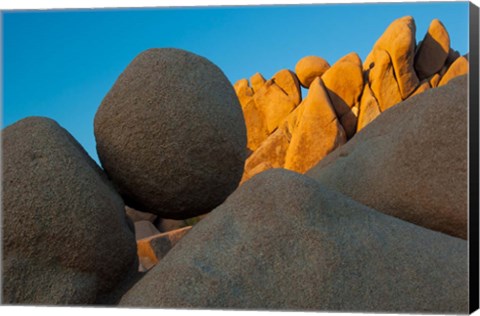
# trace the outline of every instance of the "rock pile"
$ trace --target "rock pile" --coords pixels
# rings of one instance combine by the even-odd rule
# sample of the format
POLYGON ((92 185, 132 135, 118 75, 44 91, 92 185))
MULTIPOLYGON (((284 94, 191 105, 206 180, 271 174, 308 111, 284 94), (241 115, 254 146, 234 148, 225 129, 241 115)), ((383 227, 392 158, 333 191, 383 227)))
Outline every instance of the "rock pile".
POLYGON ((439 20, 434 20, 422 42, 416 46, 414 19, 407 17, 394 21, 375 44, 365 63, 353 52, 331 65, 319 57, 309 56, 297 62, 296 73, 284 68, 268 80, 258 73, 231 86, 219 68, 202 57, 178 49, 153 49, 140 54, 124 71, 101 104, 94 121, 99 156, 105 171, 99 168, 67 131, 48 118, 27 118, 3 129, 3 302, 11 304, 116 304, 140 307, 267 309, 415 313, 467 313, 468 305, 467 178, 467 80, 468 60, 451 49, 447 32, 439 20), (302 101, 301 85, 309 89, 302 101), (247 148, 252 152, 245 162, 247 148))
MULTIPOLYGON (((241 103, 247 127, 247 146, 252 152, 246 162, 242 182, 263 171, 272 168, 284 168, 303 173, 315 165, 329 153, 355 135, 383 112, 398 103, 432 88, 446 84, 453 78, 468 73, 468 60, 450 47, 449 33, 438 19, 433 20, 423 40, 417 46, 415 36, 416 29, 413 17, 404 17, 394 21, 377 41, 363 63, 357 53, 351 53, 338 60, 333 66, 319 56, 308 56, 301 59, 295 67, 295 73, 285 70, 280 71, 294 78, 277 84, 276 75, 271 80, 266 80, 258 73, 250 79, 250 86, 247 79, 242 79, 235 83, 235 90, 241 103), (287 91, 298 91, 298 80, 304 88, 310 89, 305 100, 314 98, 317 105, 329 103, 335 111, 336 119, 331 118, 332 122, 339 122, 334 131, 325 134, 323 121, 327 117, 306 115, 305 118, 300 115, 304 110, 296 110, 306 106, 298 99, 294 102, 289 102, 287 91), (327 96, 316 97, 310 96, 314 79, 319 77, 323 88, 327 91, 327 96), (299 146, 309 147, 308 152, 299 151, 299 146), (309 150, 314 143, 316 148, 325 148, 322 150, 309 150), (337 133, 337 141, 333 143, 331 139, 337 133), (310 126, 309 132, 305 133, 305 126, 310 126)), ((317 83, 312 90, 319 90, 317 83)))
POLYGON ((179 308, 207 308, 357 311, 452 313, 468 310, 467 242, 408 223, 372 210, 336 192, 301 174, 275 168, 260 174, 244 184, 222 204, 197 225, 146 275, 121 299, 120 306, 179 308))
POLYGON ((3 302, 9 304, 90 304, 102 302, 105 296, 116 288, 137 266, 135 241, 133 227, 125 215, 123 202, 103 172, 69 133, 52 120, 38 117, 30 117, 22 120, 2 130, 3 152, 2 196, 3 238, 2 268, 3 278, 3 302))
MULTIPOLYGON (((246 154, 246 133, 242 112, 233 88, 220 69, 204 58, 185 51, 174 49, 153 49, 140 54, 125 70, 100 105, 94 123, 98 154, 105 170, 101 170, 69 133, 50 119, 33 117, 22 120, 6 128, 2 133, 4 170, 3 177, 3 302, 13 304, 114 304, 137 278, 139 265, 135 240, 148 238, 156 263, 188 230, 170 232, 162 236, 157 228, 169 231, 173 226, 187 224, 191 217, 211 210, 220 204, 237 187, 241 177, 246 154), (125 207, 124 200, 131 206, 153 212, 148 213, 125 207), (184 222, 166 223, 166 218, 186 219, 184 222)), ((293 77, 280 72, 277 81, 290 83, 293 77)), ((289 99, 299 99, 299 92, 289 91, 289 99)))

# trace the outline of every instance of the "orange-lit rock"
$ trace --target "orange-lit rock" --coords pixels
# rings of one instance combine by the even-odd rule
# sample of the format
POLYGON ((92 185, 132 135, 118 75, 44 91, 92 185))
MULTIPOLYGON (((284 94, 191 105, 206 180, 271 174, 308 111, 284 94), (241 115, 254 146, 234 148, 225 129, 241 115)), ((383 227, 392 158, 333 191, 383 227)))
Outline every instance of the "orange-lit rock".
POLYGON ((345 131, 348 138, 352 137, 356 130, 358 109, 352 109, 358 102, 363 89, 363 76, 360 58, 356 53, 352 53, 345 56, 341 59, 325 72, 321 79, 327 90, 329 97, 337 115, 345 131))
POLYGON ((247 159, 245 164, 244 173, 241 182, 242 183, 259 173, 272 168, 280 168, 284 167, 286 154, 290 143, 291 136, 287 129, 288 129, 288 124, 282 124, 279 128, 266 139, 247 159))
POLYGON ((242 107, 243 109, 247 103, 252 99, 253 95, 253 89, 250 87, 247 79, 241 79, 235 83, 233 87, 239 100, 242 107))
POLYGON ((259 72, 256 73, 250 77, 250 81, 252 89, 253 89, 254 93, 258 92, 261 87, 265 84, 266 80, 259 72))
POLYGON ((430 84, 428 80, 429 79, 424 79, 417 88, 411 95, 410 97, 412 97, 421 93, 422 93, 431 88, 430 84))
POLYGON ((267 129, 266 121, 264 113, 257 108, 256 104, 252 98, 243 108, 244 117, 247 131, 247 148, 253 151, 255 151, 260 145, 268 136, 270 134, 267 129))
POLYGON ((439 82, 440 82, 441 78, 441 75, 437 73, 435 74, 429 78, 429 83, 432 88, 433 88, 437 87, 439 82))
POLYGON ((175 244, 189 232, 192 226, 188 226, 183 228, 151 236, 150 237, 137 240, 137 253, 139 258, 140 268, 141 271, 150 269, 155 265, 175 246, 175 244))
POLYGON ((402 97, 400 91, 395 75, 393 64, 387 51, 379 49, 376 49, 370 53, 365 62, 364 67, 367 73, 371 91, 375 97, 381 110, 384 111, 394 105, 402 101, 402 97))
POLYGON ((377 41, 372 49, 372 53, 376 50, 383 50, 387 52, 391 60, 391 61, 402 99, 406 98, 417 88, 419 81, 414 68, 414 53, 416 44, 415 37, 416 26, 413 18, 407 15, 406 17, 400 18, 391 23, 382 35, 377 41))
POLYGON ((450 66, 443 76, 437 86, 441 86, 446 84, 452 79, 458 76, 460 76, 468 73, 469 65, 468 61, 464 56, 457 58, 450 66))
POLYGON ((316 56, 306 56, 298 61, 295 67, 295 71, 301 84, 306 88, 308 88, 313 80, 317 77, 321 77, 330 67, 329 63, 324 59, 320 57, 316 56))
POLYGON ((275 74, 272 78, 275 83, 288 95, 295 105, 300 104, 301 100, 301 93, 300 84, 296 74, 291 71, 287 69, 283 69, 275 74))
POLYGON ((415 56, 415 69, 420 80, 427 78, 441 70, 446 61, 450 51, 450 38, 448 33, 443 24, 437 19, 433 19, 423 40, 415 56))
POLYGON ((377 117, 381 114, 381 112, 378 104, 370 89, 369 84, 365 84, 360 103, 357 127, 357 132, 361 130, 377 117))
POLYGON ((286 117, 295 107, 296 105, 283 89, 276 84, 271 78, 254 94, 254 101, 258 110, 262 112, 265 118, 266 127, 269 134, 273 132, 286 117))
POLYGON ((300 106, 303 107, 302 115, 297 118, 297 125, 292 135, 291 141, 285 159, 285 168, 291 170, 303 173, 308 170, 329 153, 346 141, 346 137, 345 132, 337 118, 334 108, 330 100, 327 92, 320 78, 317 78, 311 83, 308 95, 304 101, 300 106))

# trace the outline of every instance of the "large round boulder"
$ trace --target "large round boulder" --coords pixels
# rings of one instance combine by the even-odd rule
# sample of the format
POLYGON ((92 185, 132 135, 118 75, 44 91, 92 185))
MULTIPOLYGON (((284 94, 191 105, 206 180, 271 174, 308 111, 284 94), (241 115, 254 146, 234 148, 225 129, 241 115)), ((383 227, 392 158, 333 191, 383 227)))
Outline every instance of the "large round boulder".
POLYGON ((425 313, 465 313, 468 308, 468 245, 466 241, 421 227, 375 211, 335 191, 326 189, 323 185, 305 176, 287 170, 273 169, 257 175, 237 189, 223 204, 213 211, 176 244, 160 262, 122 297, 119 305, 137 307, 227 309, 339 311, 425 313))
POLYGON ((30 117, 22 120, 4 129, 2 133, 3 147, 2 207, 3 251, 2 270, 3 284, 3 304, 45 304, 52 305, 106 303, 109 293, 118 289, 129 274, 137 266, 135 237, 124 212, 124 203, 103 172, 69 133, 52 120, 38 117, 30 117))
POLYGON ((96 114, 94 127, 98 154, 103 167, 128 205, 140 210, 154 212, 164 218, 183 219, 206 213, 224 201, 229 194, 235 190, 241 178, 246 155, 246 129, 240 104, 232 86, 221 70, 207 59, 181 49, 149 49, 135 58, 117 80, 102 102, 96 114))
POLYGON ((385 111, 348 142, 331 153, 310 170, 307 174, 331 189, 337 190, 358 201, 379 211, 430 229, 466 239, 468 235, 468 154, 468 121, 468 76, 462 76, 439 88, 431 89, 408 99, 385 111))

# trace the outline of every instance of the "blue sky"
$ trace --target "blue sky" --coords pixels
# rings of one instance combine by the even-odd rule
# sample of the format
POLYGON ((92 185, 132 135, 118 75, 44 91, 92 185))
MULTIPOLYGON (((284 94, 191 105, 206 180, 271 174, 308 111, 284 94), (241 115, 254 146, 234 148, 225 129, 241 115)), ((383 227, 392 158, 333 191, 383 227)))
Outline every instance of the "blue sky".
POLYGON ((123 70, 136 55, 146 49, 156 47, 174 47, 184 49, 206 57, 220 67, 232 83, 242 78, 248 78, 256 72, 261 72, 267 79, 280 69, 288 68, 293 70, 297 61, 307 55, 319 55, 332 64, 338 59, 350 52, 355 51, 364 59, 377 39, 394 19, 407 15, 414 16, 417 27, 417 41, 422 39, 432 19, 438 18, 443 22, 450 34, 452 47, 464 55, 468 50, 468 2, 436 3, 378 4, 348 4, 242 7, 219 7, 178 9, 93 10, 71 11, 3 12, 3 128, 27 116, 45 116, 55 119, 74 136, 97 162, 93 129, 93 119, 96 111, 103 98, 123 70))

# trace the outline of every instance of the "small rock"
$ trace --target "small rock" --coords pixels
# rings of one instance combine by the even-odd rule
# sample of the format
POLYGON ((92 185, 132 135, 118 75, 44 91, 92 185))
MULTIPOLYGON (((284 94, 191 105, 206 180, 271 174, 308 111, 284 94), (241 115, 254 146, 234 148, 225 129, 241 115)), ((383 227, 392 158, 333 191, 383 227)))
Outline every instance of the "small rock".
POLYGON ((457 58, 450 66, 443 76, 438 84, 438 86, 442 86, 446 84, 451 80, 456 77, 467 74, 468 73, 469 65, 468 61, 464 56, 457 58))
POLYGON ((250 77, 250 81, 252 88, 254 92, 255 93, 259 91, 261 87, 265 84, 266 80, 261 74, 257 72, 252 76, 250 77))
POLYGON ((329 63, 321 57, 313 56, 306 56, 298 61, 295 67, 295 71, 302 86, 308 88, 313 80, 317 77, 321 77, 330 67, 329 63))
POLYGON ((254 93, 253 94, 253 89, 250 87, 247 79, 241 79, 235 83, 233 87, 239 100, 240 104, 242 106, 242 110, 245 107, 252 98, 254 93))
POLYGON ((141 239, 137 241, 137 251, 139 258, 140 265, 140 270, 144 269, 147 270, 151 269, 155 265, 172 249, 179 240, 189 232, 192 227, 188 226, 183 228, 168 232, 154 235, 147 238, 141 239))
POLYGON ((357 127, 357 132, 361 130, 381 114, 379 106, 370 88, 368 83, 365 84, 360 103, 357 127))
POLYGON ((152 222, 146 220, 142 220, 134 223, 135 229, 135 237, 137 241, 144 238, 155 235, 160 233, 156 227, 154 226, 152 222))
POLYGON ((127 206, 126 205, 125 210, 127 215, 134 223, 140 221, 148 221, 152 223, 156 220, 157 216, 154 214, 138 211, 134 209, 127 206))

